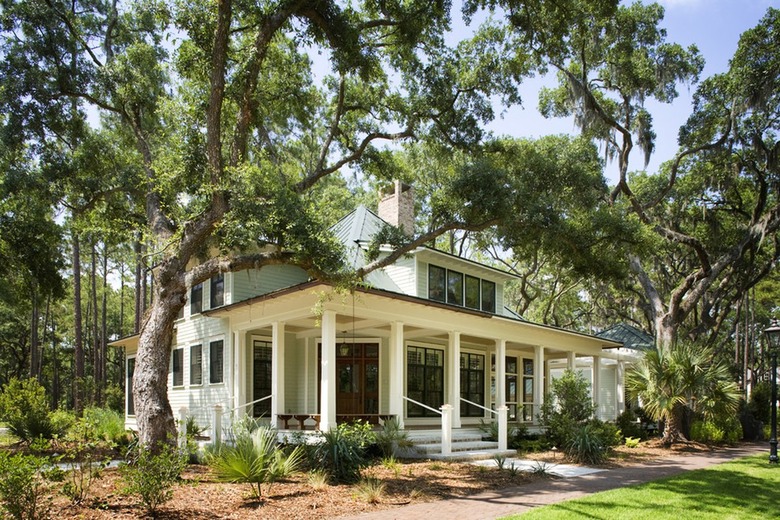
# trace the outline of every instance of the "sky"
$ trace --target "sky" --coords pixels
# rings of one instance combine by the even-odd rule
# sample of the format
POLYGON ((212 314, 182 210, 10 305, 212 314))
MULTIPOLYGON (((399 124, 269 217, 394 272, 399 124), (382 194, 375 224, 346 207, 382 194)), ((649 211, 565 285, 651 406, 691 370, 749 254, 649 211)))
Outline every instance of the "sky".
MULTIPOLYGON (((667 30, 667 42, 679 43, 685 47, 695 43, 706 62, 701 79, 726 70, 730 59, 736 50, 741 33, 757 25, 769 7, 780 8, 780 0, 660 0, 665 9, 665 16, 661 26, 667 30)), ((524 81, 520 89, 523 100, 523 107, 515 107, 508 110, 487 127, 496 135, 506 135, 516 137, 539 137, 545 135, 563 133, 576 133, 572 119, 546 120, 536 110, 539 87, 554 84, 554 75, 524 81)), ((656 172, 660 164, 672 158, 677 149, 677 137, 679 128, 684 124, 690 112, 692 97, 696 86, 679 85, 678 91, 680 95, 675 102, 669 105, 648 101, 646 106, 653 117, 655 131, 657 135, 656 148, 648 166, 648 172, 656 172)), ((604 173, 610 184, 615 184, 618 175, 616 163, 607 163, 604 173)), ((635 153, 631 159, 630 169, 640 169, 643 165, 642 153, 635 153)))

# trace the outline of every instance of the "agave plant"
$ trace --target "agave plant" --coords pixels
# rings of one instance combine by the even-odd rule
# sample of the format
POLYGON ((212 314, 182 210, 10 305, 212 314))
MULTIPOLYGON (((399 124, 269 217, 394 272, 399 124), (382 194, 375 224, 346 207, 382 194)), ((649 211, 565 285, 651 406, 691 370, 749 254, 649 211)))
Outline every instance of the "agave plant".
POLYGON ((298 469, 303 459, 303 450, 299 445, 288 454, 278 445, 276 430, 268 427, 260 427, 252 432, 238 435, 233 446, 225 446, 220 450, 212 455, 208 461, 218 479, 227 482, 249 484, 253 498, 262 499, 264 488, 267 494, 273 483, 288 476, 298 469))

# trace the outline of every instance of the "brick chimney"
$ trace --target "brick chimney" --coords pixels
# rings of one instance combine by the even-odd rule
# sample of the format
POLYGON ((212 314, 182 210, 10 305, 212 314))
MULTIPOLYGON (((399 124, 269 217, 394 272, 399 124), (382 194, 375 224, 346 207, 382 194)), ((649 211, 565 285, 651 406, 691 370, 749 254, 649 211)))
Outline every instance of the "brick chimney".
POLYGON ((414 201, 413 190, 411 186, 403 183, 399 180, 396 180, 390 190, 380 193, 380 199, 378 207, 378 216, 388 223, 402 229, 405 234, 411 238, 414 234, 414 201))

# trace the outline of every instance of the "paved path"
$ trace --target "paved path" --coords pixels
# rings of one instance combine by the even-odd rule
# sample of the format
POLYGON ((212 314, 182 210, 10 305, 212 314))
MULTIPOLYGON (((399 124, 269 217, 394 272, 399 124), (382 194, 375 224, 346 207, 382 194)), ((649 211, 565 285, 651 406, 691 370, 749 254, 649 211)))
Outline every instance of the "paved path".
POLYGON ((573 478, 542 480, 526 485, 485 492, 467 497, 414 504, 390 510, 385 510, 344 518, 370 520, 431 520, 443 518, 457 519, 461 518, 493 520, 500 517, 523 512, 535 507, 555 503, 614 488, 638 484, 695 469, 703 468, 740 457, 766 452, 768 458, 768 446, 764 444, 745 444, 735 448, 724 448, 710 453, 677 455, 635 466, 615 469, 573 478))

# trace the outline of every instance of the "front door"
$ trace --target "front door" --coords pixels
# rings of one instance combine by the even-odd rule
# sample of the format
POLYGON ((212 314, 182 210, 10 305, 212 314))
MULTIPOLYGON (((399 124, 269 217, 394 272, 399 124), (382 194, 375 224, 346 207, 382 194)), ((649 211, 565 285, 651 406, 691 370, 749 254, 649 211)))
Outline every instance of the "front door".
POLYGON ((379 346, 375 343, 341 343, 336 346, 336 415, 371 415, 379 413, 379 346))

